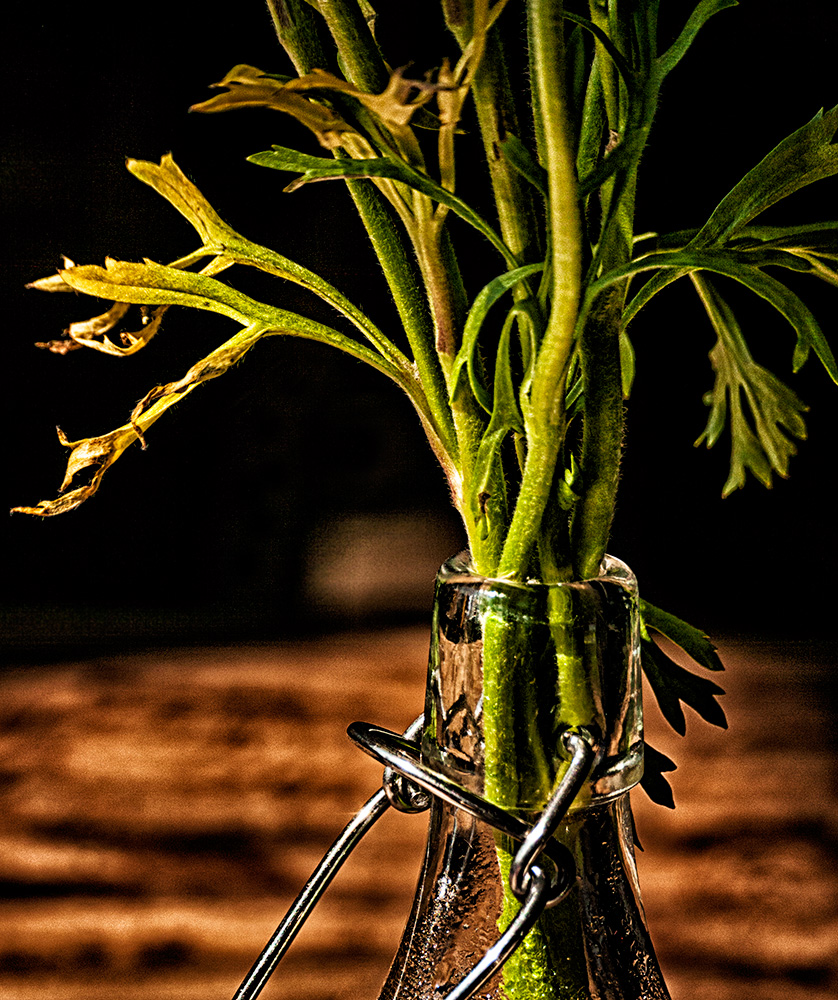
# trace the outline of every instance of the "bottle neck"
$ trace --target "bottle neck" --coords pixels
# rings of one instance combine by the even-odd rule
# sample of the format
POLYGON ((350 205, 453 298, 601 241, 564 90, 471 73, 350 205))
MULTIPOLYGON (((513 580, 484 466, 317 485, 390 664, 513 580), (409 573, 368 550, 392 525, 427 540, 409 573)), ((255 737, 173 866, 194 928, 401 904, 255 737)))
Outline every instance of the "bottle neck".
MULTIPOLYGON (((574 886, 558 905, 545 911, 521 947, 508 960, 499 974, 480 992, 481 1000, 669 1000, 648 933, 637 887, 627 794, 602 805, 578 810, 564 822, 556 835, 573 854, 577 872, 574 886)), ((510 864, 516 845, 472 816, 437 800, 433 805, 426 856, 412 912, 380 1000, 437 1000, 464 978, 513 918, 517 903, 507 890, 510 864)))
MULTIPOLYGON (((463 563, 451 562, 438 577, 422 746, 427 764, 526 822, 539 815, 568 762, 561 738, 567 727, 580 725, 597 734, 600 750, 590 777, 556 833, 575 859, 576 877, 570 890, 556 906, 546 909, 531 932, 480 995, 482 1000, 660 1000, 668 998, 646 928, 637 887, 627 790, 642 771, 642 720, 637 672, 638 623, 633 579, 624 567, 611 577, 564 585, 521 585, 472 577, 463 563)), ((388 1000, 437 1000, 463 979, 508 926, 520 906, 509 887, 509 867, 517 845, 469 814, 436 800, 433 807, 426 859, 408 926, 381 998, 388 1000)))

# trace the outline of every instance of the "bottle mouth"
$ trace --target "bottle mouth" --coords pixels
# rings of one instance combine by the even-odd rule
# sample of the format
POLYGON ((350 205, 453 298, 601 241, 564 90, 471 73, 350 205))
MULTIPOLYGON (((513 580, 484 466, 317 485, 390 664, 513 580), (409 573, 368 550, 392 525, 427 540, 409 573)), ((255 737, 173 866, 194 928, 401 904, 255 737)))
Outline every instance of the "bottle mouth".
POLYGON ((525 810, 543 806, 544 772, 563 767, 555 741, 560 728, 581 725, 600 735, 596 764, 574 805, 574 809, 603 804, 623 794, 640 781, 643 772, 642 709, 639 691, 639 638, 636 613, 637 584, 633 573, 621 560, 606 555, 598 577, 585 581, 549 584, 484 577, 476 573, 467 549, 450 558, 441 568, 437 580, 434 648, 429 679, 434 725, 426 730, 422 749, 436 764, 479 792, 484 779, 485 693, 494 705, 502 688, 509 708, 503 725, 527 734, 527 746, 540 745, 539 754, 523 752, 517 806, 525 810), (499 681, 499 656, 508 660, 504 682, 499 681), (485 662, 495 664, 491 673, 485 673, 485 662))
POLYGON ((486 577, 479 574, 474 568, 470 551, 465 549, 444 562, 439 571, 438 577, 446 582, 459 583, 471 582, 514 588, 553 587, 576 586, 599 582, 608 582, 617 583, 635 590, 637 586, 637 580, 632 570, 619 558, 606 554, 601 564, 600 571, 597 577, 579 581, 571 581, 546 584, 534 577, 524 581, 501 577, 486 577))

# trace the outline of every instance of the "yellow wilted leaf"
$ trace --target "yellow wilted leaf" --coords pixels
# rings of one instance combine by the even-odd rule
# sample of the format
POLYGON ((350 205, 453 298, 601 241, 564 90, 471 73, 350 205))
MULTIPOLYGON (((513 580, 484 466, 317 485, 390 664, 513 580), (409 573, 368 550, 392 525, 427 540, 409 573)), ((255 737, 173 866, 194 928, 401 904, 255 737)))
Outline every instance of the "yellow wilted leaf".
POLYGON ((239 361, 250 348, 269 331, 262 324, 255 324, 244 329, 192 367, 180 380, 157 387, 149 392, 133 411, 130 422, 107 434, 72 442, 58 429, 59 439, 63 445, 71 449, 61 491, 68 488, 77 474, 91 468, 95 469, 89 483, 50 501, 41 501, 36 507, 15 507, 12 511, 43 516, 52 516, 72 510, 91 497, 98 489, 105 472, 135 440, 144 444, 144 433, 165 411, 202 383, 223 374, 239 361))
POLYGON ((154 189, 180 212, 197 231, 206 249, 221 249, 231 237, 237 236, 234 230, 223 221, 196 186, 186 176, 174 161, 171 154, 165 154, 159 164, 131 158, 126 159, 127 169, 140 180, 154 189))
POLYGON ((180 305, 213 311, 247 325, 253 321, 253 311, 264 307, 243 294, 207 276, 158 264, 149 260, 139 263, 119 261, 107 257, 104 268, 97 265, 84 265, 60 272, 64 280, 76 290, 94 296, 118 302, 146 305, 180 305))

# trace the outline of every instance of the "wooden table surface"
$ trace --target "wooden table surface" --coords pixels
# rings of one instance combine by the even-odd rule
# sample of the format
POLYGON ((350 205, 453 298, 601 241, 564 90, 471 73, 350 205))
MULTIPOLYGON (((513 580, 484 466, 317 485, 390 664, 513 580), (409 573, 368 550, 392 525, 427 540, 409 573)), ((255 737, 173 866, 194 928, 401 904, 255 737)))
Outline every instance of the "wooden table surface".
MULTIPOLYGON (((419 629, 279 645, 167 651, 7 669, 0 677, 0 883, 0 996, 6 1000, 223 1000, 230 997, 285 909, 333 837, 379 781, 380 768, 349 744, 344 728, 357 718, 401 729, 421 710, 427 639, 419 629)), ((681 765, 672 780, 679 808, 671 813, 632 793, 644 851, 638 859, 649 923, 675 1000, 819 1000, 838 996, 838 902, 835 696, 831 679, 838 646, 739 642, 725 643, 728 732, 689 719, 686 742, 664 728, 653 706, 647 706, 648 739, 681 765)), ((425 817, 389 813, 343 870, 263 995, 290 999, 375 998, 407 914, 424 842, 425 817)))

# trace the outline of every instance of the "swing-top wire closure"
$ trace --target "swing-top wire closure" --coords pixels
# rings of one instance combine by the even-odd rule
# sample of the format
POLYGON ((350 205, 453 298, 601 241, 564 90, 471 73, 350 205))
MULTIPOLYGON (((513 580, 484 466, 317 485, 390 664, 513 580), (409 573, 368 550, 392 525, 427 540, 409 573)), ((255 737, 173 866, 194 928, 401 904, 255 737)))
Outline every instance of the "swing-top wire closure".
MULTIPOLYGON (((530 872, 543 852, 553 863, 555 870, 546 906, 556 905, 566 895, 575 875, 575 866, 569 851, 551 838, 591 769, 596 751, 593 737, 582 727, 567 729, 561 738, 570 759, 569 766, 556 781, 547 805, 534 825, 530 826, 509 812, 463 787, 422 760, 420 746, 412 740, 371 724, 357 722, 349 725, 348 734, 363 750, 433 795, 465 811, 522 844, 513 858, 510 870, 510 887, 517 898, 522 901, 527 894, 530 872)), ((406 796, 402 786, 399 790, 399 798, 406 796)), ((396 809, 401 807, 391 800, 396 809)))
POLYGON ((584 727, 569 728, 561 738, 570 759, 567 769, 557 778, 547 805, 533 826, 529 826, 512 814, 457 784, 422 760, 420 745, 414 741, 423 729, 424 717, 420 715, 402 736, 371 724, 356 722, 349 726, 348 735, 365 751, 386 765, 382 787, 365 803, 339 835, 308 880, 236 992, 232 1000, 255 1000, 329 884, 354 848, 390 805, 402 812, 419 812, 428 809, 433 795, 463 810, 520 843, 510 866, 510 888, 522 905, 508 926, 475 966, 442 1000, 467 1000, 492 978, 523 941, 545 909, 560 902, 571 888, 577 871, 570 851, 551 838, 593 766, 597 748, 594 738, 584 727), (550 860, 550 875, 540 861, 542 853, 550 860))

